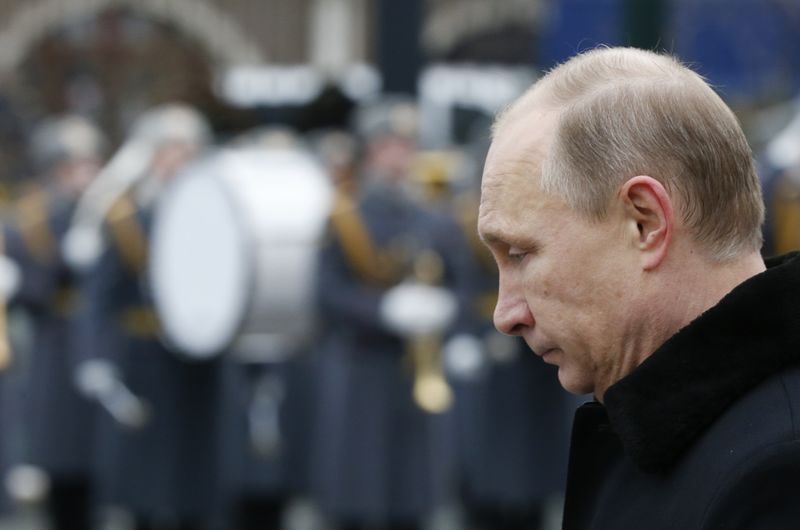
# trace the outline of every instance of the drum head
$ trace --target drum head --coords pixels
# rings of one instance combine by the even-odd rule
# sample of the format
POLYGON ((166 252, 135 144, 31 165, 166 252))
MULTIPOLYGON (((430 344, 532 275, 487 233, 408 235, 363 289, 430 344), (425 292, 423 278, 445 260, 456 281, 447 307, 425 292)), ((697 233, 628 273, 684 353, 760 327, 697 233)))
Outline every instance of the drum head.
POLYGON ((194 168, 183 178, 179 178, 160 202, 155 220, 151 250, 151 277, 156 307, 168 342, 180 352, 194 358, 201 359, 212 357, 228 346, 235 337, 249 305, 250 271, 252 260, 249 255, 251 247, 247 232, 241 225, 241 216, 235 199, 215 175, 220 161, 212 161, 194 168))
POLYGON ((312 289, 317 247, 327 219, 332 192, 328 176, 302 152, 253 150, 227 150, 202 161, 182 174, 159 203, 154 221, 150 260, 155 306, 162 324, 166 341, 181 353, 194 358, 205 359, 235 347, 238 339, 245 336, 271 336, 273 343, 289 344, 308 337, 313 318, 312 289))

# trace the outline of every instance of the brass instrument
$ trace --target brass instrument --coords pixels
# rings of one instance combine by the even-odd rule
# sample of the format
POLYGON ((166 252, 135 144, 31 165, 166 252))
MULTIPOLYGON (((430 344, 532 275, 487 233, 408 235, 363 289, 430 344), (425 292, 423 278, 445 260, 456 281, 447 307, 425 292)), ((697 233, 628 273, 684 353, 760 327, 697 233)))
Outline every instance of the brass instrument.
MULTIPOLYGON (((414 369, 413 397, 416 403, 420 408, 429 413, 443 413, 451 407, 453 400, 453 393, 443 373, 441 354, 442 348, 442 330, 414 334, 409 339, 408 346, 414 369)), ((415 280, 420 283, 433 286, 439 284, 443 276, 443 264, 441 258, 435 253, 431 251, 425 251, 415 259, 413 270, 415 280)))

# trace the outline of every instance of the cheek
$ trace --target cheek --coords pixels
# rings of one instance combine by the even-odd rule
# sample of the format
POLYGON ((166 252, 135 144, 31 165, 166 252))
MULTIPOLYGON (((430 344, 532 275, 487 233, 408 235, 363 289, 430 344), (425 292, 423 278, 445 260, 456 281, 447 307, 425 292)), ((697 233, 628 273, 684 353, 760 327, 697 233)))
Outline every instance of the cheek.
POLYGON ((596 335, 596 331, 604 327, 603 321, 609 312, 604 286, 597 284, 597 279, 586 275, 584 271, 562 268, 553 270, 546 274, 531 278, 525 290, 528 301, 540 323, 547 325, 550 333, 557 334, 564 340, 583 343, 596 335))
POLYGON ((524 275, 525 281, 524 286, 526 293, 532 298, 541 301, 558 301, 568 298, 567 294, 570 289, 570 285, 569 278, 557 267, 551 267, 546 263, 536 263, 529 266, 525 271, 524 275))

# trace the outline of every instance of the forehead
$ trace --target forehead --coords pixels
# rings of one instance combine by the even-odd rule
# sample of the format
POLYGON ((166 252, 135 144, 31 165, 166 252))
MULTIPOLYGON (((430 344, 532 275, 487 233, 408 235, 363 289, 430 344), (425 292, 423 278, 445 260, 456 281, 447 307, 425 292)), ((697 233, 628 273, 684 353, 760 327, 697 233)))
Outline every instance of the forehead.
POLYGON ((554 120, 554 116, 539 113, 531 115, 524 123, 521 119, 505 124, 496 134, 487 157, 482 180, 479 222, 479 230, 484 238, 489 240, 509 232, 529 215, 556 206, 556 199, 541 192, 539 184, 542 164, 550 145, 554 120))

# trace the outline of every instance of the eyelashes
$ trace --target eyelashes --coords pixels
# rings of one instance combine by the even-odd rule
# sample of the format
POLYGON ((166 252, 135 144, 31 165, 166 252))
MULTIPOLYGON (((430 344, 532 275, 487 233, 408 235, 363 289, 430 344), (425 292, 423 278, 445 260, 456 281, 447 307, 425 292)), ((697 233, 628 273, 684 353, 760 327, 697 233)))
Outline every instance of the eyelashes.
POLYGON ((510 247, 506 255, 509 260, 513 262, 521 262, 525 257, 529 255, 529 252, 525 250, 514 248, 516 247, 510 247))

